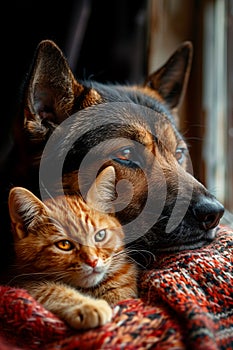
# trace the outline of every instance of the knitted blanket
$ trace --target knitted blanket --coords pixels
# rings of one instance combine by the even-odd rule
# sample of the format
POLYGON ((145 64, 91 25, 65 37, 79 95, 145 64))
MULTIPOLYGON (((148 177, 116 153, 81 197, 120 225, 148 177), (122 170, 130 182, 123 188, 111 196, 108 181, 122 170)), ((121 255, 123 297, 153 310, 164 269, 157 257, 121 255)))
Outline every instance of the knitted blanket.
POLYGON ((25 290, 12 288, 5 286, 0 287, 0 350, 41 349, 51 350, 90 349, 154 349, 163 350, 174 349, 215 350, 219 349, 226 350, 233 349, 233 275, 232 271, 233 259, 233 231, 227 227, 222 226, 219 231, 216 240, 203 248, 172 254, 158 256, 152 269, 142 272, 139 283, 140 298, 133 300, 125 300, 119 303, 113 320, 105 326, 86 331, 74 331, 54 315, 46 310, 29 295, 25 290))

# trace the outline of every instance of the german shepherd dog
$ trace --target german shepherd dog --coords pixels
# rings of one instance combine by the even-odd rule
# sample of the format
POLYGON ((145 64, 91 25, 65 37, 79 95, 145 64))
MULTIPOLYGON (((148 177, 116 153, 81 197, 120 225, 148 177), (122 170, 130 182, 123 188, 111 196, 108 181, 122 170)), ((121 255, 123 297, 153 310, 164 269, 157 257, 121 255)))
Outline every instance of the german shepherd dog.
POLYGON ((8 156, 0 174, 1 184, 1 256, 5 263, 11 255, 11 247, 9 221, 7 213, 7 197, 11 186, 24 186, 43 198, 63 192, 70 194, 81 192, 84 196, 92 180, 102 168, 112 164, 116 170, 116 197, 114 202, 116 214, 125 228, 127 244, 131 251, 139 253, 133 257, 139 260, 140 254, 153 254, 168 250, 173 251, 200 247, 214 239, 219 222, 225 209, 209 191, 192 176, 186 142, 177 129, 177 110, 185 91, 189 76, 192 58, 192 45, 189 41, 182 43, 164 65, 148 77, 142 85, 104 84, 89 80, 83 81, 76 80, 63 53, 52 40, 44 40, 38 45, 31 68, 25 81, 19 111, 13 127, 14 145, 8 156))

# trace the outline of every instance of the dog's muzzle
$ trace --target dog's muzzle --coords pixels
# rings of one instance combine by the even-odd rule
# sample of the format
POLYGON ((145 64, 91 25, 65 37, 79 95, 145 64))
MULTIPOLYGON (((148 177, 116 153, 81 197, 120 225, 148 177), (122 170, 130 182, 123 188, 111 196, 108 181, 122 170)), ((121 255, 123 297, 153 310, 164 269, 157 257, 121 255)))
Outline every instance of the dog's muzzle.
POLYGON ((169 232, 166 232, 166 225, 165 220, 159 220, 146 235, 144 245, 148 242, 147 246, 154 251, 176 251, 199 248, 215 239, 218 229, 218 225, 224 213, 224 207, 216 198, 209 194, 203 193, 205 194, 195 194, 189 204, 187 203, 188 210, 179 225, 169 232))
MULTIPOLYGON (((224 206, 218 201, 214 198, 210 198, 208 197, 202 196, 196 203, 192 205, 192 211, 195 218, 199 224, 199 227, 204 230, 209 232, 217 226, 224 213, 224 206)), ((210 235, 211 237, 211 232, 210 235)))

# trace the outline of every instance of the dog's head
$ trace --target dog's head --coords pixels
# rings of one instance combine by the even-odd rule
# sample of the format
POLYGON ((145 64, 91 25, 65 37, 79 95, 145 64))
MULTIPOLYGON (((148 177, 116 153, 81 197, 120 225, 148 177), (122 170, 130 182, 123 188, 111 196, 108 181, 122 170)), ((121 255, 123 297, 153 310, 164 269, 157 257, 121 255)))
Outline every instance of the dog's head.
POLYGON ((100 169, 111 164, 115 167, 117 176, 117 188, 118 196, 115 203, 116 212, 125 229, 128 242, 135 241, 150 250, 195 248, 214 238, 216 229, 224 210, 222 205, 190 174, 188 167, 191 163, 188 157, 187 145, 176 127, 177 109, 184 93, 189 75, 192 55, 192 46, 189 42, 183 43, 161 68, 149 76, 141 86, 128 86, 104 84, 92 81, 79 81, 75 79, 63 54, 52 41, 43 41, 38 47, 32 67, 25 85, 22 108, 18 121, 16 137, 18 151, 24 161, 24 173, 29 174, 32 166, 40 172, 40 178, 47 191, 51 192, 53 184, 59 182, 61 177, 63 189, 67 192, 81 191, 84 196, 90 185, 100 169), (24 137, 19 131, 24 129, 24 137))

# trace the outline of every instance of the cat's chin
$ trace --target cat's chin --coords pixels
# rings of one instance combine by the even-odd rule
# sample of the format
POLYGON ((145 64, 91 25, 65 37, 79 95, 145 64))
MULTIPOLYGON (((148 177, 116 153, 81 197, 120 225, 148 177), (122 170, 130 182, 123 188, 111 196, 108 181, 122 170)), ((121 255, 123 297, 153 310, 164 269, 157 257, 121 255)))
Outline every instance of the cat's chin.
POLYGON ((81 277, 83 278, 79 280, 78 285, 77 287, 86 288, 91 288, 96 286, 103 280, 105 273, 103 272, 94 272, 94 270, 91 274, 84 276, 81 277))

